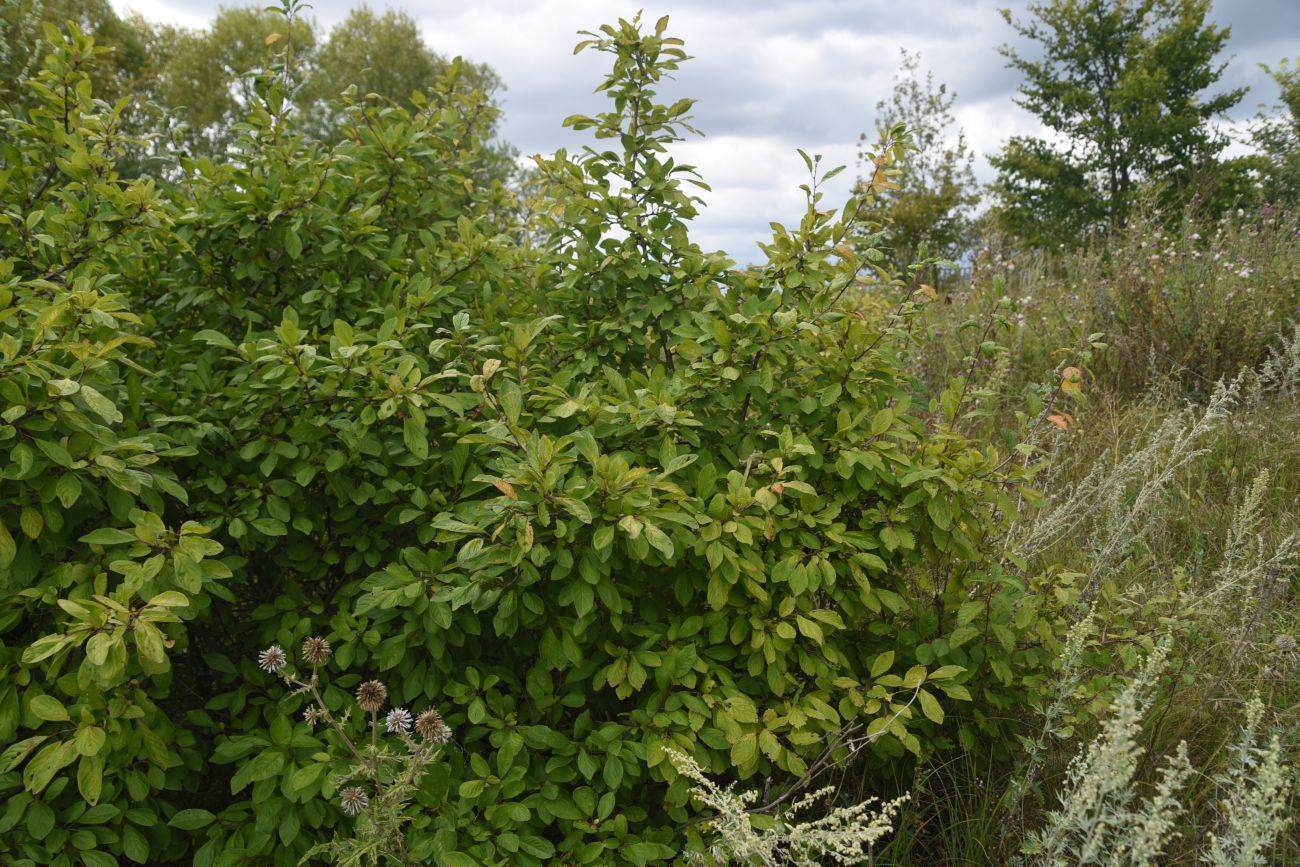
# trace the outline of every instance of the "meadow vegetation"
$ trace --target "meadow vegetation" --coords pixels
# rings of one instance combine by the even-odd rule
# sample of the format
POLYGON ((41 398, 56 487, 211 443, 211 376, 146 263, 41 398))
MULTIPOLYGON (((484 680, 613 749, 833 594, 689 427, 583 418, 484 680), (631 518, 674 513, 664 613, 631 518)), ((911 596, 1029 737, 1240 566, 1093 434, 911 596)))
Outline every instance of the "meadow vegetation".
MULTIPOLYGON (((1300 862, 1300 831, 1291 821, 1300 722, 1300 447, 1300 212, 1294 199, 1295 75, 1280 67, 1286 111, 1259 120, 1259 160, 1227 166, 1201 199, 1170 199, 1160 164, 1068 170, 1067 198, 1097 197, 1089 225, 1052 224, 1052 243, 1022 235, 1029 163, 1018 162, 990 212, 976 220, 965 142, 942 149, 952 95, 909 77, 888 104, 848 202, 829 202, 822 185, 840 171, 807 154, 806 209, 745 268, 691 240, 706 181, 672 155, 690 128, 691 99, 664 96, 687 53, 665 20, 623 20, 584 35, 578 48, 608 55, 607 111, 563 121, 589 143, 515 169, 497 136, 492 71, 428 54, 411 97, 356 88, 346 39, 321 52, 296 0, 243 21, 263 49, 234 101, 203 123, 178 127, 155 85, 115 98, 104 49, 75 22, 46 27, 21 3, 4 7, 6 32, 40 33, 42 48, 5 55, 25 71, 0 96, 0 860, 11 865, 575 864, 1262 865, 1300 862)), ((1150 4, 1206 38, 1184 63, 1210 65, 1222 37, 1191 2, 1150 4)), ((1173 48, 1160 41, 1131 50, 1135 89, 1173 48)), ((1185 143, 1187 172, 1205 179, 1218 152, 1185 143)), ((370 15, 371 27, 407 39, 400 20, 370 15)))

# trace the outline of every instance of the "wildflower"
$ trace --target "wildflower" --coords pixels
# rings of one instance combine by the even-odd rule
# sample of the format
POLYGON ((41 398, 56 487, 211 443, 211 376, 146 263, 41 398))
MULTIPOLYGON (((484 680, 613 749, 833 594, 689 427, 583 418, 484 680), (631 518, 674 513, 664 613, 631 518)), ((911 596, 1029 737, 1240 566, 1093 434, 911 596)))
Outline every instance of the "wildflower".
POLYGON ((356 696, 357 701, 363 710, 374 713, 381 709, 387 697, 387 688, 381 683, 373 680, 362 683, 358 689, 356 696))
POLYGON ((350 787, 342 790, 340 794, 340 800, 342 808, 348 814, 354 816, 365 810, 369 803, 368 795, 359 787, 350 787))
POLYGON ((323 664, 331 655, 332 649, 328 640, 322 637, 309 637, 304 642, 302 648, 302 654, 305 661, 313 665, 323 664))
POLYGON ((447 743, 450 739, 452 733, 437 709, 431 707, 425 711, 416 719, 415 726, 417 733, 426 741, 439 745, 447 743))
POLYGON ((258 660, 259 666, 264 670, 270 673, 277 673, 284 669, 287 663, 287 657, 283 650, 277 645, 273 645, 268 648, 260 652, 258 660))
POLYGON ((1297 647, 1297 641, 1292 635, 1283 633, 1276 636, 1274 640, 1274 645, 1277 650, 1284 653, 1289 653, 1295 651, 1297 647))
POLYGON ((323 712, 318 708, 314 706, 309 706, 304 712, 304 720, 310 725, 314 726, 320 722, 323 717, 323 712))
POLYGON ((387 714, 385 722, 386 727, 389 732, 398 733, 405 733, 410 731, 412 727, 412 718, 410 712, 403 708, 394 708, 387 714))

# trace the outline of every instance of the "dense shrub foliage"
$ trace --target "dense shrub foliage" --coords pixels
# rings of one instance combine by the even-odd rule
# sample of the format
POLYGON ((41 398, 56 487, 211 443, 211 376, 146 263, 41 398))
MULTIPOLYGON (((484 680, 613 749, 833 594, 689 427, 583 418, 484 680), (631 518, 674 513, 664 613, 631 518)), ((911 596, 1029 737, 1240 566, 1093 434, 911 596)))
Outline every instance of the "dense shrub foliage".
POLYGON ((349 762, 338 737, 303 720, 305 701, 257 670, 258 650, 327 635, 340 668, 321 696, 342 717, 360 680, 381 679, 395 707, 439 706, 455 738, 422 782, 404 844, 410 858, 450 864, 649 863, 689 844, 686 782, 664 758, 678 749, 710 772, 770 777, 780 792, 827 754, 866 748, 882 763, 927 751, 948 713, 961 707, 964 736, 1006 709, 1017 621, 983 542, 1016 512, 1015 462, 954 432, 965 389, 955 386, 931 406, 903 370, 917 309, 894 278, 843 244, 863 226, 905 142, 897 129, 873 157, 877 176, 839 211, 824 208, 814 182, 799 226, 777 227, 763 266, 742 271, 689 241, 694 173, 668 152, 687 126, 691 100, 661 104, 655 90, 686 56, 661 22, 649 32, 631 21, 603 28, 583 45, 612 55, 608 113, 567 120, 595 145, 538 161, 541 197, 527 210, 488 172, 490 109, 457 83, 458 66, 410 109, 363 101, 342 106, 343 140, 326 146, 295 127, 293 45, 280 46, 228 161, 179 160, 165 185, 117 177, 121 110, 95 101, 88 82, 96 49, 81 33, 54 34, 28 109, 4 117, 0 243, 0 438, 6 459, 0 482, 0 855, 11 864, 287 864, 356 820, 340 810, 334 778, 349 762), (866 283, 899 302, 891 315, 866 316, 854 300, 866 283))

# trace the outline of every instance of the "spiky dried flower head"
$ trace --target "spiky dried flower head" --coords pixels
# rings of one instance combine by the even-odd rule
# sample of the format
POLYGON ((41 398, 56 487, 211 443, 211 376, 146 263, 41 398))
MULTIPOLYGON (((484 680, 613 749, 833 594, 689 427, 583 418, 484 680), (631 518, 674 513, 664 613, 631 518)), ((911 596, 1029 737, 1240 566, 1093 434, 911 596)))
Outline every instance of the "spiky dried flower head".
POLYGON ((314 665, 320 665, 325 663, 333 652, 328 639, 313 636, 305 639, 302 648, 302 656, 307 663, 314 665))
POLYGON ((314 726, 320 722, 324 717, 322 710, 314 706, 309 706, 304 712, 304 720, 310 725, 314 726))
POLYGON ((421 738, 436 745, 441 745, 446 743, 450 740, 452 732, 445 722, 437 709, 431 707, 419 715, 415 722, 415 729, 421 738))
POLYGON ((1297 641, 1292 635, 1283 633, 1276 636, 1274 640, 1274 645, 1277 650, 1283 653, 1287 653, 1294 652, 1297 648, 1297 641))
POLYGON ((372 680, 362 683, 358 688, 356 696, 357 702, 363 710, 372 713, 378 712, 382 708, 387 697, 387 689, 381 682, 372 680))
POLYGON ((394 733, 406 733, 411 731, 412 725, 412 717, 409 711, 403 708, 394 708, 388 712, 385 722, 387 731, 394 733))
POLYGON ((287 664, 287 657, 283 650, 277 645, 273 645, 259 653, 258 662, 259 666, 264 670, 270 673, 278 673, 284 669, 287 664))
POLYGON ((368 795, 359 787, 347 787, 340 792, 340 802, 343 809, 347 814, 354 816, 363 811, 369 804, 368 795))

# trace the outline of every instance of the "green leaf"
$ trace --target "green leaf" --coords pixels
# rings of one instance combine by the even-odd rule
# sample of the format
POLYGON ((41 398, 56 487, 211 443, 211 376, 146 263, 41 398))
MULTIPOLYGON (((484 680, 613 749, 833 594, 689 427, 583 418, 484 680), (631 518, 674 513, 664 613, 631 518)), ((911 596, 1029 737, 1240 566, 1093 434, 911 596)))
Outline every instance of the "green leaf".
POLYGON ((326 764, 314 763, 299 767, 293 771, 289 778, 288 789, 293 792, 298 793, 313 787, 317 780, 323 775, 327 768, 326 764))
POLYGON ((872 678, 877 678, 889 671, 893 664, 895 655, 895 651, 887 651, 878 655, 872 664, 870 671, 872 678))
POLYGON ((284 240, 285 250, 293 260, 297 260, 301 258, 303 249, 301 239, 293 227, 286 227, 284 240))
POLYGON ((621 854, 638 867, 646 867, 651 864, 665 863, 676 854, 676 850, 664 844, 642 841, 621 847, 621 854))
POLYGON ((69 721, 70 717, 66 708, 59 700, 47 694, 34 696, 30 703, 30 708, 33 714, 44 721, 69 721))
POLYGON ((132 861, 139 864, 147 863, 150 851, 148 841, 143 834, 131 825, 125 823, 122 827, 122 839, 123 853, 132 861))
POLYGON ((273 750, 268 750, 261 753, 249 762, 241 766, 231 781, 231 793, 237 793, 250 783, 255 782, 272 777, 279 773, 284 764, 284 753, 273 750))
POLYGON ((34 794, 41 792, 57 772, 77 758, 75 744, 69 742, 56 742, 48 744, 37 753, 24 769, 23 776, 24 786, 34 794))
POLYGON ((53 829, 56 822, 56 817, 52 808, 47 804, 41 801, 36 801, 29 807, 26 826, 28 833, 37 841, 43 841, 53 829))
POLYGON ((189 599, 185 594, 178 591, 165 591, 150 598, 146 605, 152 607, 184 607, 189 605, 189 599))
POLYGON ((951 513, 946 499, 941 496, 932 498, 928 501, 927 508, 927 512, 936 525, 941 529, 947 531, 951 526, 951 513))
POLYGON ((216 816, 208 810, 195 808, 180 810, 167 822, 169 826, 182 830, 191 831, 205 827, 215 821, 216 816))
POLYGON ((123 530, 111 528, 101 528, 81 536, 79 541, 87 544, 106 545, 113 545, 131 543, 138 541, 134 535, 123 530))
POLYGON ((194 340, 227 349, 233 350, 237 347, 230 339, 220 332, 213 330, 201 330, 193 335, 194 340))
POLYGON ((0 517, 0 569, 7 570, 13 562, 17 553, 17 546, 6 525, 3 519, 0 517))
POLYGON ((0 755, 0 773, 7 773, 16 767, 38 746, 47 739, 48 735, 37 735, 10 745, 0 755))
POLYGON ((796 624, 800 633, 820 645, 825 640, 821 629, 819 625, 813 621, 801 615, 796 617, 796 624))
POLYGON ((755 732, 749 732, 741 737, 737 742, 732 745, 730 752, 730 761, 733 766, 742 766, 755 759, 758 751, 756 736, 755 732))
POLYGON ((83 754, 80 760, 77 773, 78 789, 85 801, 92 806, 98 803, 102 789, 104 760, 102 756, 83 754))
POLYGON ((918 691, 918 700, 923 713, 928 719, 937 724, 941 724, 944 719, 944 712, 937 699, 927 691, 923 689, 918 691))
POLYGON ((426 459, 429 453, 426 427, 424 423, 413 416, 408 416, 403 423, 403 436, 406 447, 414 456, 422 460, 426 459))
POLYGON ((647 541, 664 555, 665 559, 672 559, 674 552, 674 547, 670 537, 656 525, 647 521, 643 521, 643 528, 647 541))
POLYGON ((82 385, 80 395, 90 409, 107 422, 116 424, 122 422, 123 418, 122 414, 110 400, 94 388, 88 385, 82 385))
POLYGON ((83 725, 78 728, 75 739, 78 752, 84 757, 98 754, 106 744, 106 734, 102 728, 94 725, 83 725))

